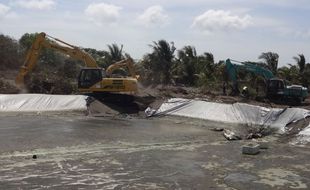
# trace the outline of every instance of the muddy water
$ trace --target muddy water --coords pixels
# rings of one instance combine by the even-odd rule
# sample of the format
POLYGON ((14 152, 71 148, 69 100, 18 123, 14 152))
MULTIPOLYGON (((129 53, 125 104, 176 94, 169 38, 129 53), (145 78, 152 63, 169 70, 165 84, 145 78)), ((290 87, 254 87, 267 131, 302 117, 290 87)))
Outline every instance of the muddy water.
POLYGON ((203 121, 167 117, 147 119, 121 118, 95 118, 79 116, 61 116, 13 116, 1 117, 0 134, 0 189, 43 189, 47 188, 56 189, 161 189, 281 189, 299 188, 304 189, 310 188, 310 167, 308 163, 309 151, 308 147, 293 147, 286 143, 277 143, 277 137, 271 136, 264 139, 270 142, 270 148, 255 156, 246 156, 241 154, 241 146, 250 141, 239 141, 227 142, 222 133, 208 130, 212 127, 234 128, 238 126, 220 124, 203 121), (33 155, 37 155, 37 159, 32 159, 33 155))

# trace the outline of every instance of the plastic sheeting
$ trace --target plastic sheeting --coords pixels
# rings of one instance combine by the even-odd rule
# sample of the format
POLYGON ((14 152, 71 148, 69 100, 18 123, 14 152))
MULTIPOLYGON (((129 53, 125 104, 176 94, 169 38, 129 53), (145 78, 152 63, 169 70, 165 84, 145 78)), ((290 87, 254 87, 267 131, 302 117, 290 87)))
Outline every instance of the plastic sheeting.
POLYGON ((27 112, 50 111, 81 111, 87 109, 86 102, 87 96, 79 95, 57 95, 35 94, 12 94, 8 95, 0 95, 0 112, 27 112))
POLYGON ((153 115, 171 115, 180 116, 203 119, 212 121, 228 123, 244 124, 251 125, 256 125, 269 127, 269 126, 277 128, 284 132, 285 130, 285 126, 290 123, 304 118, 310 115, 309 110, 298 108, 288 108, 282 109, 272 108, 268 108, 241 103, 227 104, 209 102, 197 100, 192 100, 177 98, 173 98, 165 102, 161 106, 153 115))

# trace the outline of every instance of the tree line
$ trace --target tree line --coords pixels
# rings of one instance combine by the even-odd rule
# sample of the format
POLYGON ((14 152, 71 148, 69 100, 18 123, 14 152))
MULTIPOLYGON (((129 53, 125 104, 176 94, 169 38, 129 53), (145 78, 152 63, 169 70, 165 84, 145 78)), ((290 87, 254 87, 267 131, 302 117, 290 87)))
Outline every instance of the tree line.
MULTIPOLYGON (((224 59, 215 63, 214 55, 210 52, 205 52, 198 55, 194 46, 188 45, 177 50, 173 42, 168 42, 165 40, 159 40, 151 43, 149 46, 151 53, 146 53, 141 60, 136 61, 135 65, 137 72, 140 76, 141 83, 148 85, 156 84, 175 85, 192 86, 204 88, 210 90, 220 90, 224 80, 229 80, 225 70, 224 59)), ((307 87, 310 81, 310 63, 306 63, 305 57, 302 53, 292 57, 293 63, 280 67, 278 65, 279 55, 274 52, 264 52, 257 56, 262 61, 252 64, 257 64, 270 70, 276 76, 280 78, 285 79, 293 83, 300 84, 307 87)), ((84 66, 81 62, 68 57, 56 51, 48 49, 43 49, 39 61, 35 70, 42 77, 54 79, 76 79, 80 68, 84 66)), ((23 63, 24 57, 27 51, 30 47, 35 37, 35 33, 30 34, 26 32, 18 41, 6 35, 0 35, 0 70, 11 69, 18 69, 23 63)), ((130 57, 129 54, 123 51, 123 47, 116 44, 107 45, 107 50, 98 50, 91 48, 81 48, 87 52, 96 60, 98 65, 104 68, 117 61, 130 57)), ((240 80, 246 83, 255 80, 259 80, 259 77, 247 72, 239 72, 238 76, 240 80)))

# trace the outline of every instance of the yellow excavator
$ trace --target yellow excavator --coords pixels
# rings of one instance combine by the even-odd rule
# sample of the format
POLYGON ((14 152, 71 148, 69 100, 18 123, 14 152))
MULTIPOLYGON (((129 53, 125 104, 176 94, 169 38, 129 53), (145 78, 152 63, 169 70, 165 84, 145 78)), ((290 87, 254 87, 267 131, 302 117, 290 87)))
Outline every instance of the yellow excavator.
POLYGON ((42 32, 42 33, 37 34, 35 39, 30 49, 28 50, 24 64, 20 69, 15 81, 18 87, 24 87, 24 82, 25 76, 31 72, 35 66, 38 60, 42 48, 47 48, 55 50, 63 53, 75 59, 83 61, 87 67, 81 69, 78 78, 78 90, 82 93, 94 93, 98 94, 103 93, 134 93, 138 91, 138 81, 137 83, 138 76, 135 72, 133 62, 131 58, 120 61, 113 64, 109 66, 106 70, 99 67, 93 57, 81 49, 75 46, 58 39, 50 36, 42 32), (130 76, 124 77, 112 77, 113 71, 123 67, 127 67, 130 74, 130 76))

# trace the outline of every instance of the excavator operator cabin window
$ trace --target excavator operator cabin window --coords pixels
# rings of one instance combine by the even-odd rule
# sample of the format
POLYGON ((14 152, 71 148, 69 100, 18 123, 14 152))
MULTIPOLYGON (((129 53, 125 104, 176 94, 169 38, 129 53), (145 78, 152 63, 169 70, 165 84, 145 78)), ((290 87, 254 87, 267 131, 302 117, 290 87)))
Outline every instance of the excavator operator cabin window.
POLYGON ((85 69, 81 71, 79 78, 79 87, 82 88, 88 88, 92 86, 102 80, 102 73, 100 69, 85 69))
POLYGON ((284 89, 284 82, 283 81, 279 81, 279 89, 284 89))
POLYGON ((101 70, 102 74, 102 78, 106 78, 106 73, 105 69, 103 69, 101 70))

